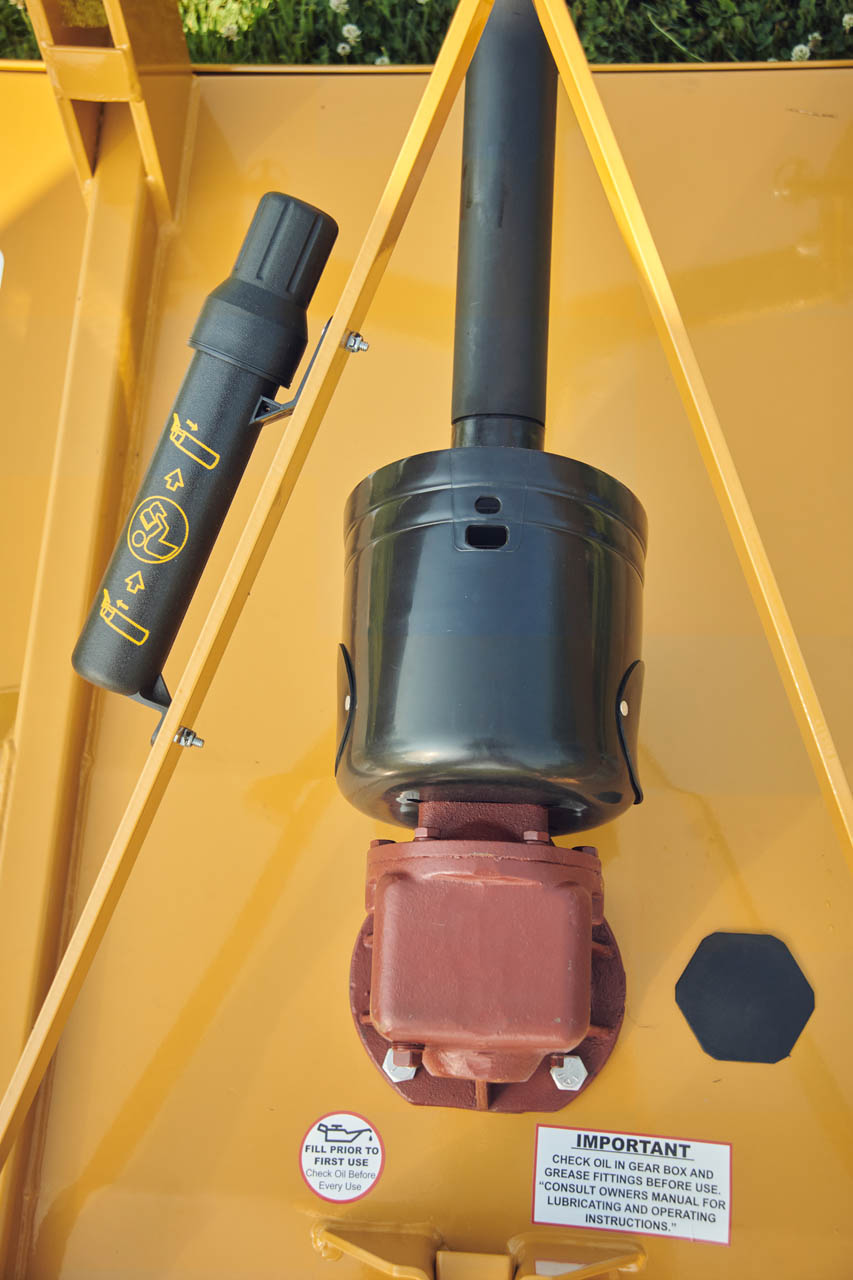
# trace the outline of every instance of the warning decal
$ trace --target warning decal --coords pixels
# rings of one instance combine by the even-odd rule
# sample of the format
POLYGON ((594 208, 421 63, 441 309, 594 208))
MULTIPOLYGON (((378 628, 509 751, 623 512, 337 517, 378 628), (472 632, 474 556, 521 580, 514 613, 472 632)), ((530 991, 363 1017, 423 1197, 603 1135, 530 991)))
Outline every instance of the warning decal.
POLYGON ((730 1237, 731 1145, 626 1133, 538 1126, 535 1161, 533 1221, 537 1223, 643 1233, 728 1245, 730 1237))
POLYGON ((384 1149, 378 1133, 368 1121, 356 1114, 346 1112, 326 1114, 313 1124, 303 1139, 300 1154, 300 1165, 303 1177, 311 1190, 323 1199, 335 1202, 346 1202, 360 1199, 370 1191, 381 1174, 384 1163, 384 1149))

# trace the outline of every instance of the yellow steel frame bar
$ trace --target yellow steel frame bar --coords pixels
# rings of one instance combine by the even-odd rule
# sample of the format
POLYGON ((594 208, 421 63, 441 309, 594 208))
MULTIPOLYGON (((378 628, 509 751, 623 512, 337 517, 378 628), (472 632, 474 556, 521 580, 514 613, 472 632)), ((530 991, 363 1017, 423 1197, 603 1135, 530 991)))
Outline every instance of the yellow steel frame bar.
MULTIPOLYGON (((291 495, 347 358, 344 345, 348 333, 362 325, 489 13, 492 0, 461 0, 417 111, 344 290, 290 426, 279 447, 167 713, 0 1106, 0 1168, 5 1161, 36 1092, 180 756, 172 740, 179 726, 195 718, 291 495)), ((638 270, 657 329, 825 797, 849 850, 853 836, 853 800, 807 669, 665 271, 563 0, 534 0, 539 17, 619 228, 638 270)))
MULTIPOLYGON (((3 1022, 4 1072, 11 1069, 53 977, 67 871, 71 863, 81 775, 85 773, 85 741, 94 691, 75 676, 68 661, 57 661, 57 642, 70 645, 89 604, 102 566, 110 552, 122 484, 114 463, 132 440, 144 377, 144 337, 149 296, 156 271, 158 235, 135 131, 126 112, 109 105, 101 125, 98 166, 92 183, 54 456, 19 699, 9 791, 5 799, 0 854, 0 895, 17 905, 0 934, 0 973, 4 973, 3 1022)), ((13 1219, 19 1171, 5 1170, 0 1221, 0 1258, 4 1257, 3 1238, 13 1219)))
POLYGON ((821 789, 849 857, 853 851, 853 796, 769 560, 664 267, 569 14, 563 0, 534 0, 545 34, 612 211, 639 274, 653 320, 763 626, 821 789))
POLYGON ((83 196, 89 204, 103 115, 100 103, 128 103, 158 220, 165 224, 174 218, 183 159, 193 80, 180 18, 174 0, 102 0, 105 25, 74 25, 74 5, 62 0, 27 0, 27 8, 56 98, 83 196))

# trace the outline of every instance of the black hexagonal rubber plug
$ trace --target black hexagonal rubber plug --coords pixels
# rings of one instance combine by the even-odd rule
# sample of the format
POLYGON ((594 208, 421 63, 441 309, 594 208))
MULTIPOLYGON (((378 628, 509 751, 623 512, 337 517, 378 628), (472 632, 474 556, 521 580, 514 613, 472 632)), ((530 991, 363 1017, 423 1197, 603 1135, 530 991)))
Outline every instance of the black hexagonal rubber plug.
POLYGON ((775 1063, 788 1056, 814 1009, 814 993, 786 944, 773 935, 717 932, 703 938, 675 986, 676 1002, 705 1052, 715 1059, 727 1061, 775 1063))

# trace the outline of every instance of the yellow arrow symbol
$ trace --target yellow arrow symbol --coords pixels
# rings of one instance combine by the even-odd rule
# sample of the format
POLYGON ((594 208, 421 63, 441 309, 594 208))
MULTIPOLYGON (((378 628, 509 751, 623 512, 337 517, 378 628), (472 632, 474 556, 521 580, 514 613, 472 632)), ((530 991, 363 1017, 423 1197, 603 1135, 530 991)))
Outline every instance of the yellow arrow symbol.
POLYGON ((190 421, 192 420, 186 419, 187 425, 193 432, 197 432, 199 428, 197 423, 190 421))
POLYGON ((177 468, 165 477, 166 487, 171 491, 184 487, 184 482, 180 468, 177 468))
POLYGON ((145 590, 145 584, 142 575, 140 571, 137 571, 124 580, 129 593, 134 594, 141 590, 145 590))

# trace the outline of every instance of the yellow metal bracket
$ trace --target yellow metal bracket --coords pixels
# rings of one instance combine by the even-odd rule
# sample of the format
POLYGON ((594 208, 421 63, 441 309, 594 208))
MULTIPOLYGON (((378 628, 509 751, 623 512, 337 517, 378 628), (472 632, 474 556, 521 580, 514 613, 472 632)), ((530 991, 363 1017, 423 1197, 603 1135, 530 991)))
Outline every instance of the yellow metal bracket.
POLYGON ((515 1264, 514 1280, 523 1280, 527 1277, 556 1276, 571 1276, 571 1280, 594 1280, 598 1277, 616 1277, 637 1274, 645 1269, 647 1258, 645 1251, 638 1242, 608 1237, 592 1240, 588 1233, 528 1231, 515 1237, 508 1242, 507 1249, 515 1264), (559 1269, 565 1263, 565 1271, 559 1269))
POLYGON ((396 1280, 434 1280, 436 1255, 443 1243, 442 1238, 428 1225, 405 1226, 401 1225, 334 1223, 318 1223, 313 1226, 311 1236, 314 1249, 327 1261, 338 1261, 344 1257, 353 1259, 370 1274, 392 1277, 396 1280))
MULTIPOLYGON (((180 725, 194 722, 300 474, 346 360, 346 335, 361 328, 490 11, 492 0, 461 0, 413 121, 345 287, 287 433, 279 445, 156 740, 150 752, 0 1106, 0 1166, 5 1161, 45 1071, 180 756, 173 740, 180 725)), ((853 832, 853 801, 816 694, 665 271, 563 0, 535 0, 542 25, 623 238, 637 267, 658 332, 826 800, 850 849, 853 832)))
POLYGON ((58 99, 86 102, 128 102, 141 99, 142 91, 136 71, 135 61, 128 49, 63 46, 54 46, 46 57, 47 73, 58 99))
POLYGON ((178 12, 173 0, 105 0, 101 3, 75 4, 69 0, 27 0, 27 7, 62 118, 80 184, 88 204, 97 154, 101 120, 101 104, 126 102, 130 108, 145 170, 160 223, 174 219, 192 88, 192 72, 178 12))
POLYGON ((376 1276, 389 1276, 397 1280, 522 1280, 536 1276, 569 1277, 582 1280, 637 1274, 645 1268, 647 1254, 639 1244, 618 1239, 591 1240, 582 1234, 530 1232, 511 1238, 503 1255, 454 1251, 447 1248, 439 1235, 429 1226, 394 1226, 342 1223, 316 1223, 312 1231, 312 1244, 322 1257, 333 1262, 347 1256, 376 1276))

